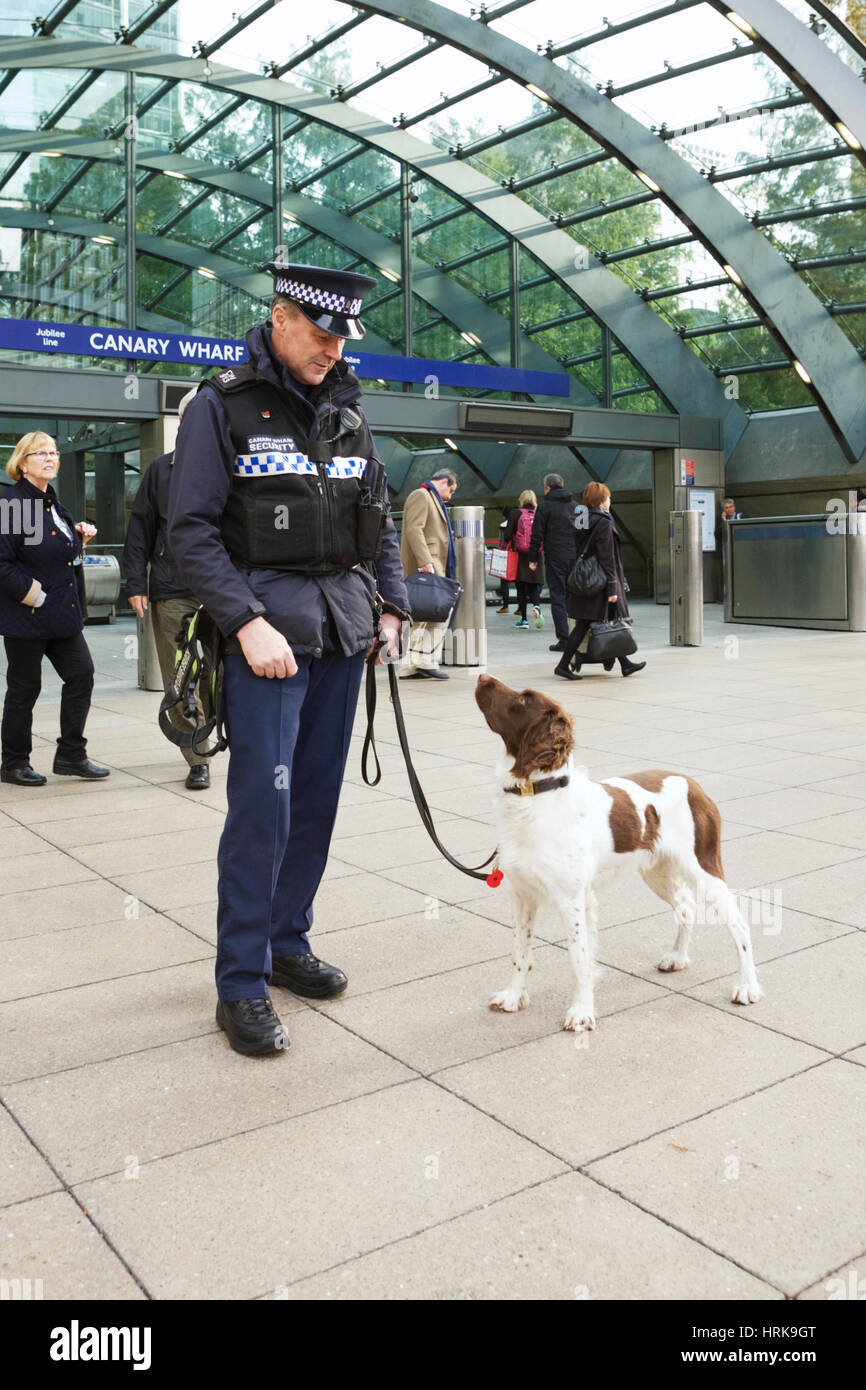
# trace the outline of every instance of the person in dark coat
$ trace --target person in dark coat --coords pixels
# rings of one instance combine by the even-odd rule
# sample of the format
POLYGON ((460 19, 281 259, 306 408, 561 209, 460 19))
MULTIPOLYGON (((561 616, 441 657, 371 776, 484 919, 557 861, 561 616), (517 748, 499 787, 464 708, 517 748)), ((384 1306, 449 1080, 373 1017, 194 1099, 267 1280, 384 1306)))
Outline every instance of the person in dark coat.
MULTIPOLYGON (((610 514, 611 492, 604 483, 590 482, 582 493, 582 503, 588 510, 589 539, 583 530, 578 532, 578 554, 594 553, 607 579, 606 588, 591 596, 568 595, 568 614, 576 621, 554 674, 570 680, 583 679, 570 665, 573 659, 580 665, 577 651, 592 622, 605 621, 616 604, 620 616, 628 617, 627 586, 622 565, 619 535, 610 514)), ((644 668, 645 662, 633 663, 625 656, 620 661, 622 676, 628 676, 644 668)), ((612 669, 613 661, 605 663, 605 669, 612 669)))
POLYGON ((531 525, 534 521, 537 504, 535 492, 526 489, 518 498, 518 507, 510 511, 503 537, 505 544, 517 552, 518 560, 516 579, 518 620, 515 626, 522 629, 528 628, 527 603, 531 602, 533 606, 533 619, 536 627, 542 628, 544 621, 538 606, 543 580, 543 569, 539 560, 530 568, 530 550, 519 551, 516 544, 516 538, 522 512, 528 514, 531 525))
POLYGON ((110 771, 88 761, 84 733, 93 686, 94 666, 83 632, 82 590, 79 577, 83 546, 96 534, 96 528, 84 522, 77 523, 58 499, 51 482, 58 472, 59 455, 54 438, 35 430, 19 439, 5 467, 14 485, 6 490, 0 507, 0 623, 7 657, 6 691, 0 736, 0 781, 28 787, 43 786, 48 779, 31 768, 33 710, 41 690, 41 661, 46 654, 63 682, 60 713, 60 733, 53 765, 54 773, 93 780, 107 778, 110 771))
POLYGON ((535 514, 529 550, 529 570, 536 574, 540 552, 544 550, 547 580, 556 640, 550 647, 550 651, 564 651, 568 635, 567 594, 566 581, 576 558, 577 550, 575 523, 575 505, 572 495, 565 489, 561 475, 551 473, 544 478, 544 497, 535 514))
MULTIPOLYGON (((168 498, 174 455, 170 453, 155 458, 144 472, 129 518, 123 558, 126 591, 133 611, 141 619, 150 604, 155 642, 164 688, 168 691, 173 678, 177 643, 176 636, 183 626, 183 619, 199 605, 168 548, 167 533, 168 498)), ((205 790, 211 785, 209 767, 191 749, 183 748, 182 752, 189 768, 184 786, 192 790, 205 790)), ((169 714, 170 720, 181 733, 192 733, 197 725, 176 706, 169 714)), ((197 393, 194 387, 180 402, 179 415, 181 420, 186 405, 197 393)))

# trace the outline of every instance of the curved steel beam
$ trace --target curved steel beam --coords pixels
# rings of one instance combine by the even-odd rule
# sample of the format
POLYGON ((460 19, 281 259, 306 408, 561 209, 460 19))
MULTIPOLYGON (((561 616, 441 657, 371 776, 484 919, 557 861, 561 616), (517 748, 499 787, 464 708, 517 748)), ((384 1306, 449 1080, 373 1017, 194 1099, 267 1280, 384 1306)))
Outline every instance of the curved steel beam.
POLYGON ((826 45, 821 38, 776 0, 736 0, 732 5, 720 0, 708 0, 713 8, 726 18, 735 12, 747 27, 730 22, 741 32, 746 32, 769 58, 784 72, 809 99, 831 126, 838 130, 860 162, 866 167, 866 106, 863 83, 855 72, 826 45), (856 149, 839 128, 841 123, 856 140, 856 149))
MULTIPOLYGON (((542 93, 546 101, 612 152, 635 173, 640 172, 688 228, 721 263, 735 269, 738 287, 786 350, 808 373, 811 391, 848 459, 855 463, 866 449, 866 369, 855 348, 813 293, 770 242, 668 144, 587 83, 480 22, 465 18, 429 0, 359 0, 358 8, 398 20, 439 37, 542 93)), ((825 49, 823 55, 835 64, 840 82, 853 74, 825 49)), ((746 8, 753 7, 780 9, 774 0, 747 0, 746 8)))
MULTIPOLYGON (((519 242, 560 282, 610 329, 650 382, 679 413, 709 417, 721 421, 725 452, 731 452, 746 426, 747 418, 735 401, 727 400, 723 389, 701 361, 637 294, 554 225, 478 171, 437 148, 353 108, 278 80, 176 54, 66 40, 11 39, 0 44, 0 68, 79 67, 131 71, 160 78, 190 81, 280 105, 359 140, 395 160, 405 162, 456 197, 519 242)), ((540 59, 546 73, 550 65, 540 59)))

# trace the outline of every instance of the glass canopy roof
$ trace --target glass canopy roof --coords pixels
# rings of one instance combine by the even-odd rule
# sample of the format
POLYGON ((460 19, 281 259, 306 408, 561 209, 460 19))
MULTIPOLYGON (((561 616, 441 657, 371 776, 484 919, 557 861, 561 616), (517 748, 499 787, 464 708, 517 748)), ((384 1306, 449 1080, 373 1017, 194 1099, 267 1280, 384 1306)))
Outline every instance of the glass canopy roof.
MULTIPOLYGON (((683 409, 658 366, 646 316, 662 323, 676 352, 691 351, 723 392, 749 412, 814 403, 810 361, 798 362, 767 301, 752 293, 675 193, 639 173, 633 156, 593 136, 589 97, 599 96, 677 159, 671 165, 735 211, 751 247, 765 241, 859 354, 866 355, 866 171, 861 145, 735 15, 702 0, 668 0, 636 9, 635 0, 454 0, 398 6, 321 0, 313 9, 290 0, 195 0, 19 0, 16 16, 0 22, 0 316, 124 325, 135 305, 136 326, 234 337, 260 317, 270 284, 262 269, 279 244, 297 260, 358 269, 378 279, 364 316, 372 351, 568 371, 575 398, 637 411, 683 409), (548 61, 573 82, 577 119, 528 81, 504 73, 445 37, 450 14, 548 61), (593 290, 562 270, 561 242, 549 243, 550 230, 571 240, 574 267, 593 265, 593 290)), ((866 61, 863 6, 850 0, 822 6, 787 0, 784 9, 835 63, 860 77, 866 61)))

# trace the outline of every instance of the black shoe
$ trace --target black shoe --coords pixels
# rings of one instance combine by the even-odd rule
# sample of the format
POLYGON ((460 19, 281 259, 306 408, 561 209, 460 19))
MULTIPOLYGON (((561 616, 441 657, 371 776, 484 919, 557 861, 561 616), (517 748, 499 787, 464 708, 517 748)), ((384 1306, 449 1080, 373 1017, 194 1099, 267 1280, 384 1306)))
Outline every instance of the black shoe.
POLYGON ((317 999, 327 999, 341 994, 346 988, 348 982, 344 972, 319 960, 312 953, 273 958, 269 984, 287 988, 300 996, 317 999))
POLYGON ((621 662, 621 667, 622 675, 626 677, 645 668, 647 662, 632 663, 625 657, 621 662))
POLYGON ((206 789, 210 787, 210 774, 208 764, 192 765, 185 781, 186 788, 196 790, 206 789))
POLYGON ((554 670, 554 674, 570 681, 582 680, 582 676, 568 667, 560 664, 554 670))
POLYGON ((614 659, 603 662, 603 669, 607 672, 611 671, 615 663, 614 659))
POLYGON ((255 998, 238 1001, 218 1001, 216 1012, 216 1023, 224 1030, 233 1049, 245 1055, 266 1055, 287 1051, 289 1044, 288 1036, 274 1010, 270 998, 255 998))
POLYGON ((441 680, 450 678, 448 674, 441 670, 441 668, 430 668, 425 671, 426 678, 441 680))
POLYGON ((53 766, 53 773, 57 775, 68 775, 90 780, 99 780, 107 778, 110 774, 110 769, 96 766, 86 758, 76 761, 69 761, 55 758, 53 766))
POLYGON ((46 777, 35 772, 30 765, 0 770, 0 782, 32 787, 45 785, 47 781, 46 777))
POLYGON ((555 643, 550 645, 549 650, 553 652, 560 652, 565 650, 566 646, 566 639, 558 639, 555 643))

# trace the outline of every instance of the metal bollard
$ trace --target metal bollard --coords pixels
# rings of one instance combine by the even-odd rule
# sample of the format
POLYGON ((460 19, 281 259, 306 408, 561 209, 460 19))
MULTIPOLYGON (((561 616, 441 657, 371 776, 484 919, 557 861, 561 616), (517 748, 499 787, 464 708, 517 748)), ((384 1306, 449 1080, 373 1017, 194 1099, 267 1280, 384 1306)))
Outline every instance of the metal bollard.
POLYGON ((484 508, 480 506, 451 507, 450 515, 454 532, 457 564, 456 579, 464 586, 453 625, 446 634, 443 646, 443 664, 470 667, 486 665, 487 655, 485 549, 484 540, 484 508))
POLYGON ((138 687, 143 690, 160 691, 164 689, 157 652, 153 625, 152 610, 149 604, 143 618, 137 619, 138 644, 138 687))
POLYGON ((703 566, 701 516, 697 510, 679 510, 670 512, 670 645, 697 646, 703 643, 703 566))

